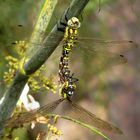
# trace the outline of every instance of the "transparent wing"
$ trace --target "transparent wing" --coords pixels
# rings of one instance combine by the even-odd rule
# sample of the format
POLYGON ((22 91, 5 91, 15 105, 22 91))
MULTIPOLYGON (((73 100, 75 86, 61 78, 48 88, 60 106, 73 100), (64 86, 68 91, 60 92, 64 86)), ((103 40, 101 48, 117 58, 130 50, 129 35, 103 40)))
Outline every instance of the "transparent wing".
POLYGON ((45 116, 49 113, 53 112, 56 108, 64 99, 61 99, 57 100, 44 106, 43 106, 39 109, 34 110, 29 112, 21 113, 10 118, 6 121, 6 127, 14 127, 22 125, 25 123, 29 123, 35 121, 36 121, 37 118, 41 116, 45 116))
POLYGON ((105 70, 113 66, 123 64, 127 62, 127 58, 123 55, 123 53, 136 48, 138 47, 136 43, 132 41, 127 40, 115 41, 90 38, 86 38, 82 37, 84 38, 78 38, 78 39, 75 44, 75 48, 74 46, 73 51, 71 54, 72 57, 71 58, 72 62, 79 61, 79 62, 81 61, 82 63, 82 67, 77 69, 83 70, 83 69, 88 67, 90 68, 89 70, 90 74, 92 71, 95 75, 94 70, 95 72, 98 71, 105 70), (82 57, 82 62, 81 60, 82 57), (80 59, 79 57, 80 55, 80 59))
POLYGON ((69 106, 71 107, 69 111, 68 111, 66 115, 67 115, 72 118, 80 121, 91 126, 98 128, 102 130, 107 131, 112 133, 116 133, 121 134, 123 133, 120 129, 109 123, 100 119, 101 118, 95 117, 97 116, 93 114, 82 107, 72 102, 68 102, 69 106))
POLYGON ((116 53, 122 53, 128 51, 132 49, 134 49, 138 47, 137 43, 133 42, 135 41, 129 40, 107 40, 95 38, 81 37, 79 37, 77 41, 77 42, 81 47, 82 45, 82 48, 90 50, 103 51, 108 51, 116 53))
POLYGON ((81 46, 77 52, 79 51, 79 54, 81 54, 87 58, 84 59, 87 59, 90 64, 91 62, 91 66, 92 64, 95 65, 100 65, 104 67, 106 66, 110 66, 119 64, 123 64, 127 62, 127 61, 126 57, 122 54, 109 52, 107 51, 100 50, 88 49, 84 50, 84 46, 83 49, 81 46))
MULTIPOLYGON (((97 116, 93 114, 86 110, 82 107, 76 104, 69 101, 67 102, 71 108, 71 110, 66 111, 66 112, 68 116, 80 121, 87 124, 100 129, 103 130, 108 131, 114 133, 122 134, 122 131, 118 128, 109 123, 102 120, 96 117, 97 116)), ((37 118, 41 116, 45 116, 49 113, 53 112, 55 109, 64 99, 60 99, 58 100, 57 100, 40 108, 41 109, 34 110, 26 113, 22 113, 16 116, 11 117, 11 118, 6 121, 6 127, 16 127, 22 125, 26 123, 30 123, 31 122, 36 121, 37 118)))

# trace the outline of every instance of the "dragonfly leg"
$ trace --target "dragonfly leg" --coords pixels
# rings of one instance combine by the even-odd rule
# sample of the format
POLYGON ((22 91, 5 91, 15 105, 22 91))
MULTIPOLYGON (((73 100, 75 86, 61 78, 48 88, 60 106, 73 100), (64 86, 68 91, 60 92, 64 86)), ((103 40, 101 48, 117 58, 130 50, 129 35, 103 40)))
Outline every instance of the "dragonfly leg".
MULTIPOLYGON (((66 14, 65 16, 66 24, 68 22, 68 18, 66 14)), ((67 10, 68 13, 69 9, 69 7, 67 10)))
POLYGON ((72 73, 70 77, 72 81, 73 83, 74 81, 74 83, 78 81, 79 79, 73 77, 74 75, 74 73, 72 73))
POLYGON ((79 81, 79 79, 75 78, 72 79, 74 83, 79 81))
POLYGON ((66 29, 68 19, 66 15, 65 14, 65 18, 64 16, 66 22, 63 22, 62 20, 62 16, 61 19, 58 21, 57 26, 58 31, 66 32, 65 31, 65 27, 66 29))
POLYGON ((65 28, 66 26, 63 22, 59 21, 57 23, 57 30, 63 32, 65 32, 65 28))
MULTIPOLYGON (((64 16, 65 22, 62 21, 62 17, 60 20, 59 22, 58 20, 57 27, 58 31, 59 31, 65 32, 65 29, 67 25, 68 19, 67 15, 65 13, 65 18, 64 16)), ((69 9, 69 7, 67 10, 68 13, 69 9)))

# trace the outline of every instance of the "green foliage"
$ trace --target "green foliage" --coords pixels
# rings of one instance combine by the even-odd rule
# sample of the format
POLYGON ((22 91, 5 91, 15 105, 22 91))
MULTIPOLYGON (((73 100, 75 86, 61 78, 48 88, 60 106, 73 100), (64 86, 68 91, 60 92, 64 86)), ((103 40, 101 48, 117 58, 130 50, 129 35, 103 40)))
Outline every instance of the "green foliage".
MULTIPOLYGON (((26 53, 27 46, 25 42, 23 41, 19 41, 21 42, 15 42, 15 49, 17 53, 18 57, 14 57, 9 55, 5 58, 8 63, 7 65, 8 69, 8 71, 4 72, 4 76, 3 77, 4 81, 8 86, 12 81, 12 80, 20 66, 20 64, 22 68, 23 64, 26 60, 25 51, 26 53)), ((35 91, 33 92, 38 92, 40 90, 50 90, 54 93, 55 93, 57 85, 56 87, 56 85, 53 81, 53 77, 47 78, 49 77, 44 76, 44 73, 47 72, 47 71, 44 65, 40 68, 40 69, 30 76, 29 81, 28 79, 28 84, 30 88, 30 90, 35 91)))
POLYGON ((23 128, 12 129, 14 128, 8 128, 4 129, 4 133, 5 135, 1 137, 2 139, 3 140, 12 140, 10 139, 15 140, 29 140, 28 137, 28 133, 27 129, 22 127, 23 128))

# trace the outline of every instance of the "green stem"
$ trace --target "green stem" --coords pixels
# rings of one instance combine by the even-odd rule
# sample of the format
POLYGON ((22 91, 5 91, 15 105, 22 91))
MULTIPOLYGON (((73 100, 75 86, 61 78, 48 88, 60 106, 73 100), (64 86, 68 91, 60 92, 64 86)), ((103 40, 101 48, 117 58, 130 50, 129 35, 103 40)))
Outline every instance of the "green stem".
POLYGON ((31 57, 34 53, 33 52, 37 50, 39 46, 40 45, 34 45, 37 44, 41 44, 42 40, 44 39, 44 35, 49 23, 51 18, 56 5, 58 1, 59 0, 46 0, 43 6, 39 15, 36 23, 34 29, 30 38, 30 42, 32 43, 29 43, 27 48, 30 48, 26 51, 28 51, 27 53, 27 57, 31 57))
MULTIPOLYGON (((93 127, 91 127, 91 126, 86 124, 82 122, 67 116, 59 116, 59 118, 65 119, 75 123, 83 127, 88 129, 92 132, 96 134, 101 136, 102 137, 106 140, 110 140, 107 136, 100 131, 93 127)), ((56 114, 48 114, 47 116, 55 118, 56 114)))

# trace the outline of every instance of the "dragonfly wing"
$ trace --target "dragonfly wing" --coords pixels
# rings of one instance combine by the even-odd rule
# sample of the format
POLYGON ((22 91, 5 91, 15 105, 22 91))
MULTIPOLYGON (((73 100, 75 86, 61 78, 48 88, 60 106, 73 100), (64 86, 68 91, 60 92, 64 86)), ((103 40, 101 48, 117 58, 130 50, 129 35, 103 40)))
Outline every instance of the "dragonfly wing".
POLYGON ((127 58, 123 55, 122 54, 118 54, 106 51, 92 50, 94 49, 90 50, 91 49, 86 50, 82 48, 82 45, 81 48, 76 48, 76 51, 72 53, 71 58, 72 61, 74 61, 76 56, 76 59, 79 59, 78 55, 79 56, 80 54, 80 60, 78 60, 76 61, 82 62, 80 66, 81 66, 83 67, 78 69, 81 69, 89 67, 91 68, 89 70, 94 73, 94 71, 99 70, 105 70, 110 68, 110 67, 123 64, 127 62, 127 58), (82 61, 81 59, 82 57, 82 61))
POLYGON ((69 104, 71 108, 71 110, 67 112, 67 115, 72 118, 80 121, 91 126, 95 127, 99 129, 113 133, 123 134, 121 133, 123 133, 120 129, 109 123, 105 121, 100 119, 101 118, 95 117, 97 116, 93 114, 82 107, 72 102, 69 102, 69 104))
POLYGON ((6 121, 6 127, 13 127, 20 126, 26 123, 30 123, 31 122, 36 121, 37 118, 41 116, 47 116, 48 113, 52 113, 56 108, 64 99, 61 99, 57 100, 46 105, 41 107, 40 109, 37 109, 29 112, 21 113, 10 118, 6 121))
POLYGON ((79 49, 79 53, 85 56, 89 63, 90 62, 95 62, 90 64, 91 66, 92 64, 96 65, 96 64, 101 66, 102 68, 110 66, 119 64, 123 64, 127 62, 127 59, 123 56, 122 52, 123 53, 131 49, 137 48, 138 46, 135 42, 126 40, 116 41, 103 40, 99 39, 89 38, 79 38, 81 39, 77 40, 77 45, 76 43, 75 48, 78 52, 79 49), (88 59, 89 58, 91 59, 88 59))
POLYGON ((136 44, 134 41, 128 40, 106 40, 94 38, 90 38, 84 37, 82 38, 78 38, 77 43, 80 43, 81 45, 82 46, 91 50, 91 49, 95 50, 108 51, 116 53, 123 53, 128 51, 132 49, 138 48, 137 42, 136 44))

